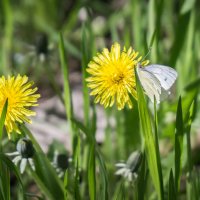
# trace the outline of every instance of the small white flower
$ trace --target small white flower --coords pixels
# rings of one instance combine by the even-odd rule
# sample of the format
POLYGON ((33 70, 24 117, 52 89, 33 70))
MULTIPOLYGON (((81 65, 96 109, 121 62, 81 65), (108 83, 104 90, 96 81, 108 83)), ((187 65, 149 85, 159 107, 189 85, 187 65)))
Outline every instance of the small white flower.
POLYGON ((23 174, 28 163, 33 171, 34 169, 35 171, 35 166, 32 158, 34 154, 34 148, 32 144, 31 140, 30 140, 26 138, 23 138, 19 140, 16 147, 17 151, 11 153, 7 153, 8 156, 15 156, 12 160, 15 165, 17 166, 19 165, 21 175, 22 174, 23 174))
POLYGON ((58 153, 58 151, 55 151, 54 154, 53 160, 52 164, 54 168, 55 168, 57 173, 58 173, 58 177, 62 178, 63 177, 65 172, 69 165, 70 160, 68 156, 65 154, 58 153))
POLYGON ((115 165, 118 169, 115 173, 117 175, 123 176, 126 179, 130 182, 136 179, 137 177, 137 172, 140 165, 142 156, 141 152, 137 151, 136 151, 132 153, 129 157, 126 163, 122 162, 118 163, 115 165))

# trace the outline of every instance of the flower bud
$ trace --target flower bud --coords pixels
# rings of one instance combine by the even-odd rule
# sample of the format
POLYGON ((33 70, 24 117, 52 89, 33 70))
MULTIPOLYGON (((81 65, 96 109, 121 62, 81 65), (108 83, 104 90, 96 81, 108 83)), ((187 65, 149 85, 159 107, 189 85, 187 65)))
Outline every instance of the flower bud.
POLYGON ((31 140, 26 138, 23 138, 19 140, 16 147, 17 151, 21 154, 22 158, 29 158, 33 157, 34 153, 34 148, 31 140))

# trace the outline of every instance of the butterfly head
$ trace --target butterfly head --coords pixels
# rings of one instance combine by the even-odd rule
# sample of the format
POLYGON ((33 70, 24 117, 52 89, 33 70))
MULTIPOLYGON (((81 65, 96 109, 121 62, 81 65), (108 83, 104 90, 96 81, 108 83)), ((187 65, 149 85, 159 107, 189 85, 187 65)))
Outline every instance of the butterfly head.
POLYGON ((141 62, 138 62, 136 65, 136 70, 140 69, 141 67, 142 69, 142 65, 141 62))

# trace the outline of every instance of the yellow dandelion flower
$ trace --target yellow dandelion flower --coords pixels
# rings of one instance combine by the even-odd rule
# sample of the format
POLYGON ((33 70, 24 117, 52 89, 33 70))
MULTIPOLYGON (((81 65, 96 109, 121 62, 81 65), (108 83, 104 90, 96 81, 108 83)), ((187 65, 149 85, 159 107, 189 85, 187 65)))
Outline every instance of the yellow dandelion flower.
MULTIPOLYGON (((110 52, 107 48, 103 49, 102 53, 97 54, 93 59, 88 65, 87 71, 90 75, 86 80, 88 83, 88 87, 92 90, 90 94, 95 96, 94 102, 102 104, 105 107, 112 106, 116 102, 117 107, 119 110, 123 109, 126 104, 127 104, 129 108, 132 108, 132 104, 130 96, 132 96, 137 99, 136 89, 136 85, 134 69, 136 67, 137 63, 141 61, 142 57, 138 57, 139 52, 134 51, 131 46, 127 51, 125 47, 122 52, 120 46, 117 42, 112 45, 110 52)), ((148 61, 143 61, 140 65, 144 66, 148 64, 148 61)))
POLYGON ((28 77, 26 76, 22 76, 18 75, 17 77, 12 76, 12 77, 8 76, 7 80, 3 75, 0 79, 0 114, 2 113, 3 107, 6 101, 7 98, 8 100, 8 104, 6 117, 5 121, 5 125, 8 135, 9 139, 12 131, 17 131, 15 132, 20 133, 20 130, 18 129, 17 122, 20 123, 26 122, 31 123, 31 120, 27 117, 35 115, 35 112, 28 109, 29 107, 33 106, 37 106, 37 99, 41 96, 38 94, 34 94, 37 90, 37 88, 33 88, 32 90, 31 86, 35 83, 33 82, 28 82, 28 77))

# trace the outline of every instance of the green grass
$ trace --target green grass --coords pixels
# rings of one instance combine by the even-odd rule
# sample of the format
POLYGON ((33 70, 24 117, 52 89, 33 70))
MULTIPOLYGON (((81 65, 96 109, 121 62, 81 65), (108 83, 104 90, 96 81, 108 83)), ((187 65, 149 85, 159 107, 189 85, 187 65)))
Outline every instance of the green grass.
MULTIPOLYGON (((27 74, 36 84, 42 93, 47 90, 51 95, 42 98, 47 99, 51 96, 57 96, 65 106, 66 122, 69 128, 71 147, 71 161, 63 178, 59 178, 55 169, 51 164, 53 158, 46 156, 38 142, 30 131, 24 125, 20 126, 22 134, 8 141, 4 127, 7 105, 3 107, 0 122, 1 153, 0 172, 0 199, 5 200, 20 197, 24 199, 34 196, 38 199, 78 199, 124 200, 131 199, 145 200, 162 199, 197 199, 200 193, 200 182, 198 164, 200 160, 195 154, 200 144, 191 145, 198 137, 200 113, 199 108, 200 103, 199 96, 200 80, 199 76, 200 52, 200 35, 199 14, 200 4, 196 0, 173 1, 153 0, 145 1, 133 0, 112 2, 96 0, 92 1, 45 1, 24 0, 17 2, 3 0, 0 4, 0 61, 0 75, 27 74), (149 103, 137 77, 137 87, 138 101, 133 100, 133 110, 126 108, 119 112, 115 106, 104 110, 106 121, 104 133, 105 138, 101 145, 95 140, 98 127, 98 107, 90 96, 86 81, 88 75, 86 70, 89 62, 97 52, 101 52, 103 48, 110 47, 115 40, 127 47, 131 46, 144 57, 150 51, 146 58, 152 63, 167 65, 177 69, 178 77, 171 96, 159 105, 149 103), (28 136, 33 143, 36 152, 34 156, 36 170, 26 169, 25 175, 21 175, 18 169, 4 153, 16 151, 15 147, 18 137, 28 136), (136 150, 141 150, 143 157, 137 172, 137 177, 132 183, 122 177, 114 175, 116 170, 115 164, 127 160, 130 154, 136 150), (72 98, 72 94, 74 86, 70 81, 71 71, 81 74, 83 105, 83 119, 77 119, 72 98), (39 61, 38 49, 32 50, 31 45, 37 48, 35 40, 40 33, 45 33, 49 41, 48 50, 45 63, 39 61), (38 194, 29 193, 31 183, 38 184, 38 194), (15 175, 19 184, 10 185, 11 174, 15 175), (57 83, 56 75, 62 79, 61 83, 57 83), (80 19, 86 12, 88 19, 80 19), (34 56, 30 57, 31 51, 34 51, 34 56), (52 51, 49 46, 54 46, 52 51), (186 186, 182 188, 181 183, 186 186)), ((69 140, 66 135, 65 139, 69 140)))

